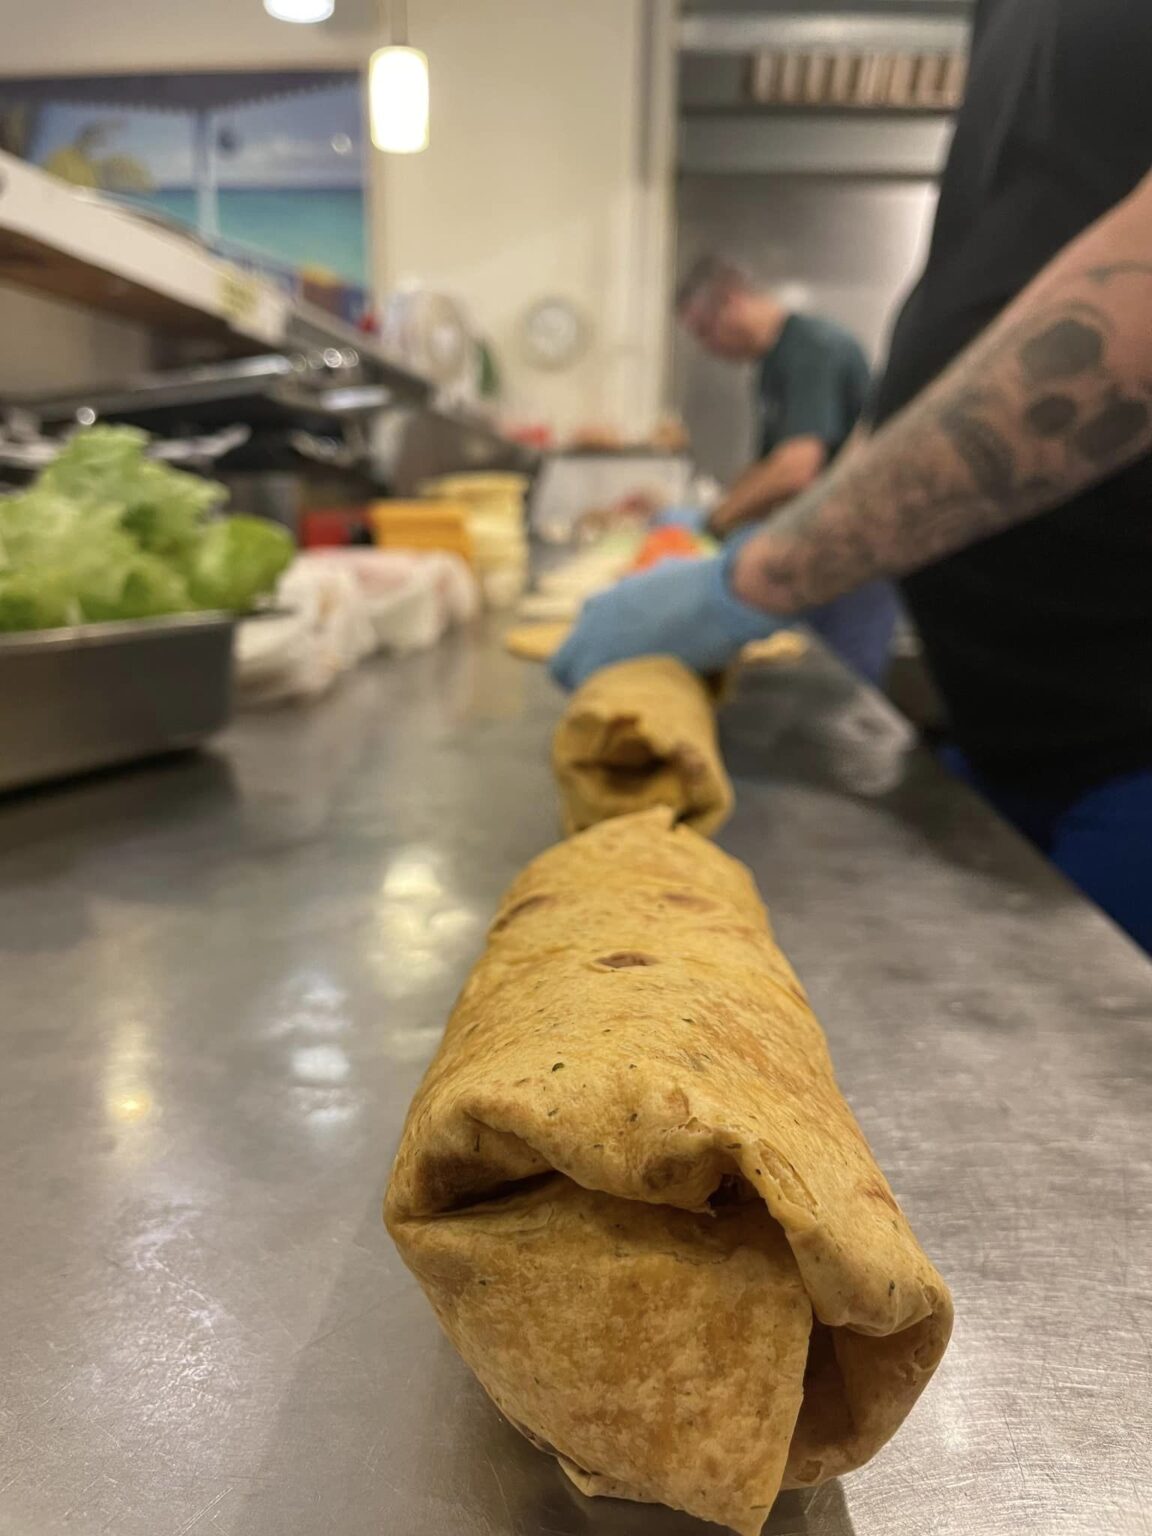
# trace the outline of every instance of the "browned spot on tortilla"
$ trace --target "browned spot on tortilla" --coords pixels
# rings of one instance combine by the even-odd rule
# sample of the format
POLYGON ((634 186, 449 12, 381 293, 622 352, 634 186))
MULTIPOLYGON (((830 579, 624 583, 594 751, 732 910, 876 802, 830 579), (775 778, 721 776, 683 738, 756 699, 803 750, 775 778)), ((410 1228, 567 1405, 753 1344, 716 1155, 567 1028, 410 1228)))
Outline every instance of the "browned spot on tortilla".
POLYGON ((715 909, 715 903, 710 900, 688 892, 674 891, 665 891, 662 899, 669 903, 693 910, 704 911, 715 909))
POLYGON ((656 957, 638 952, 631 952, 623 951, 599 957, 593 962, 597 965, 613 969, 620 969, 655 965, 660 963, 656 957))
POLYGON ((669 1159, 646 1168, 643 1173, 643 1182, 646 1187, 654 1191, 664 1191, 692 1172, 694 1167, 693 1159, 680 1157, 669 1159))
POLYGON ((706 778, 708 773, 708 765, 698 752, 685 746, 681 746, 675 756, 676 765, 681 773, 682 777, 689 781, 695 782, 706 778))
POLYGON ((503 930, 513 921, 527 912, 552 903, 554 898, 547 894, 536 894, 524 898, 514 904, 501 914, 492 925, 491 932, 495 934, 503 930))

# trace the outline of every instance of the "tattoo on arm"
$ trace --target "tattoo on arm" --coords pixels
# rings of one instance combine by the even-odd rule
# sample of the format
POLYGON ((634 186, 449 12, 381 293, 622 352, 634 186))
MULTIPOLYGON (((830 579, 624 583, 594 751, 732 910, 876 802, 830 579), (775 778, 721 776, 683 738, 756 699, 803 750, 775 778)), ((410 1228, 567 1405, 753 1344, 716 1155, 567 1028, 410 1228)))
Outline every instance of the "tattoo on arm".
POLYGON ((984 496, 1001 498, 1011 495, 1014 489, 1015 469, 1013 454, 1009 445, 988 418, 988 398, 975 392, 941 408, 939 419, 941 428, 969 468, 974 484, 984 496))
POLYGON ((1147 264, 1139 261, 1123 261, 1094 266, 1087 269, 1087 277, 1097 285, 1104 286, 1117 276, 1147 274, 1150 270, 1147 264))
POLYGON ((1077 269, 1009 314, 878 435, 870 451, 845 464, 777 515, 762 543, 749 551, 750 576, 735 578, 739 594, 785 613, 822 603, 875 576, 904 574, 962 547, 1015 525, 1122 468, 1152 444, 1152 261, 1120 261, 1077 269))

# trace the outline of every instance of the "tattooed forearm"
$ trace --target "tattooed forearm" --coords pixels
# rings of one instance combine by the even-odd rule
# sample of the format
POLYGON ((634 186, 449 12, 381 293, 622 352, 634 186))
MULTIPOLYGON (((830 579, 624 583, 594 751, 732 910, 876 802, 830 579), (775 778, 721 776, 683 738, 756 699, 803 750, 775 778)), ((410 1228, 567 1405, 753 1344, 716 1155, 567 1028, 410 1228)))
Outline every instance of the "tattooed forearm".
POLYGON ((901 575, 1058 505, 1152 449, 1152 262, 1139 254, 1152 247, 1152 184, 1140 224, 1124 205, 1069 248, 940 379, 878 433, 868 446, 788 506, 738 556, 734 587, 745 600, 787 614, 824 602, 880 574, 901 575))
POLYGON ((1011 496, 1015 487, 1015 461, 1011 446, 989 418, 989 399, 978 393, 971 393, 941 407, 939 414, 940 429, 950 438, 955 449, 970 471, 974 485, 985 497, 1000 498, 1011 496))

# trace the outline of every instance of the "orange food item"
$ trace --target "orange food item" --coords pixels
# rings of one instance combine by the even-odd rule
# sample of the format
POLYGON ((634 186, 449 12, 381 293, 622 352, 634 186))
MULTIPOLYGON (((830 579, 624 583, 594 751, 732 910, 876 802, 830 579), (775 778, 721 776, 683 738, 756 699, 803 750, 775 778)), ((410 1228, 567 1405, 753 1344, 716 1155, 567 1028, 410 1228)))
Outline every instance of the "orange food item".
POLYGON ((649 532, 629 569, 631 573, 640 572, 669 559, 698 559, 705 553, 705 547, 697 536, 683 527, 672 525, 653 529, 649 532))

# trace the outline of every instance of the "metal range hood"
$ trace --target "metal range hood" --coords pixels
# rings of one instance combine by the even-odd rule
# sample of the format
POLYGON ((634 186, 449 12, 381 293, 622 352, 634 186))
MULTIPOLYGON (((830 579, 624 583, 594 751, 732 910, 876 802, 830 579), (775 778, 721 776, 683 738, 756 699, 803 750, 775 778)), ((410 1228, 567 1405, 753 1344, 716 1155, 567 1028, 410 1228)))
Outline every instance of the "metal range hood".
POLYGON ((681 170, 691 173, 864 174, 887 176, 935 175, 947 143, 951 118, 963 97, 969 38, 969 6, 912 0, 886 7, 721 6, 699 2, 688 6, 680 21, 681 170))

